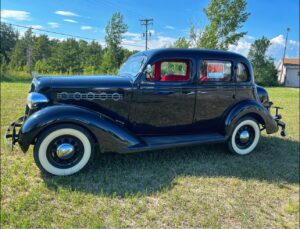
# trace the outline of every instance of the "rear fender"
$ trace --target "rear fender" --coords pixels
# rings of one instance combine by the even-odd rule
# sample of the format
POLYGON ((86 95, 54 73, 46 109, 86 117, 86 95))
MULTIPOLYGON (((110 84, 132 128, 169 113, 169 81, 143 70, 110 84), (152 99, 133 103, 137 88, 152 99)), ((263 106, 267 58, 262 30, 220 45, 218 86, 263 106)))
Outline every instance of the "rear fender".
POLYGON ((20 130, 19 139, 19 143, 21 147, 26 149, 30 144, 34 144, 36 137, 43 131, 49 127, 58 124, 70 123, 79 125, 90 131, 96 138, 99 144, 101 152, 106 152, 110 151, 115 152, 122 152, 126 150, 126 148, 141 144, 141 141, 127 130, 117 125, 112 121, 106 118, 100 114, 84 108, 68 105, 56 105, 48 107, 36 112, 26 120, 20 130))
POLYGON ((240 103, 239 103, 232 108, 229 112, 225 119, 225 134, 227 137, 231 136, 232 132, 234 128, 237 124, 240 119, 246 116, 250 116, 254 118, 258 121, 265 126, 267 133, 270 134, 274 133, 278 131, 278 127, 276 122, 273 118, 268 110, 261 104, 256 101, 251 100, 247 100, 240 103))

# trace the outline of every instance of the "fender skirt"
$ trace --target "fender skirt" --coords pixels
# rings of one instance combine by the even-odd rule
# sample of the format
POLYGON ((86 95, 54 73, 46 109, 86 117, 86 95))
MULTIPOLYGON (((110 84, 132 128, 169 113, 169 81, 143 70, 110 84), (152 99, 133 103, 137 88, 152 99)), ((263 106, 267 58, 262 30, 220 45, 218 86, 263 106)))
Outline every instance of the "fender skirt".
POLYGON ((46 129, 51 126, 59 124, 73 124, 82 126, 93 134, 99 144, 100 150, 102 152, 120 152, 118 153, 126 152, 130 148, 143 144, 143 142, 132 134, 125 128, 117 125, 112 121, 97 113, 88 109, 75 106, 65 105, 54 105, 56 106, 47 107, 33 114, 25 121, 20 130, 18 143, 19 143, 23 151, 27 151, 30 145, 35 143, 34 141, 39 134, 46 129))
POLYGON ((270 134, 274 133, 278 131, 278 126, 276 122, 272 116, 271 115, 268 109, 267 109, 261 104, 255 101, 251 100, 247 100, 237 104, 232 108, 230 110, 228 114, 225 119, 225 134, 228 138, 230 136, 234 128, 238 122, 241 118, 248 115, 258 119, 258 121, 262 122, 265 128, 267 133, 270 134))

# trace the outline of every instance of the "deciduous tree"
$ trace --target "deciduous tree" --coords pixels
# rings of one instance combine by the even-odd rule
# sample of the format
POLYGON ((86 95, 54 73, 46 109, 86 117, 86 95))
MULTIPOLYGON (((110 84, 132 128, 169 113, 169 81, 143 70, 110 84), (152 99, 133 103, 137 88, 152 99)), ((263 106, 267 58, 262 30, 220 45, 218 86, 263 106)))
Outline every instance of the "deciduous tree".
POLYGON ((123 37, 123 34, 128 31, 128 26, 125 24, 123 15, 119 12, 117 12, 112 15, 112 17, 109 21, 105 29, 106 33, 105 39, 107 46, 105 57, 110 59, 106 60, 105 61, 102 67, 103 70, 107 72, 111 72, 118 68, 121 64, 123 59, 121 53, 122 55, 122 49, 121 45, 123 37))
POLYGON ((251 45, 250 50, 248 54, 248 58, 251 62, 253 67, 255 79, 255 81, 259 84, 266 86, 274 86, 278 84, 277 81, 277 70, 274 64, 274 63, 273 59, 266 54, 269 47, 270 47, 271 43, 266 37, 262 37, 262 38, 255 40, 253 44, 251 45))
POLYGON ((244 36, 247 33, 238 31, 246 21, 251 13, 246 12, 246 7, 247 3, 246 0, 212 0, 207 7, 208 8, 204 8, 204 12, 209 20, 209 24, 205 26, 204 30, 201 34, 197 47, 213 49, 218 49, 227 50, 230 44, 236 44, 238 40, 244 36))
POLYGON ((11 53, 18 39, 18 32, 13 29, 12 26, 10 26, 4 23, 0 22, 0 31, 1 43, 1 47, 0 52, 3 56, 7 64, 8 64, 10 60, 9 56, 11 53))
POLYGON ((175 42, 172 46, 172 47, 177 48, 189 48, 190 44, 190 43, 186 38, 182 37, 179 38, 179 39, 175 41, 175 42))

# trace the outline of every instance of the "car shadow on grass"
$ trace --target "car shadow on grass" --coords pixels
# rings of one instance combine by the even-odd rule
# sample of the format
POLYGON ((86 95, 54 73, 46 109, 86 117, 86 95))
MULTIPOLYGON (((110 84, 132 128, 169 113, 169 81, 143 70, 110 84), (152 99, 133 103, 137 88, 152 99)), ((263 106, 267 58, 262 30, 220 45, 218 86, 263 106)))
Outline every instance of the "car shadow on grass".
POLYGON ((216 177, 235 177, 244 180, 253 179, 282 185, 289 184, 299 184, 299 142, 275 137, 262 137, 260 143, 256 149, 252 154, 244 156, 238 156, 228 153, 226 146, 222 144, 218 144, 171 149, 152 152, 146 152, 122 155, 118 154, 101 154, 96 158, 94 163, 86 170, 72 176, 66 177, 58 177, 42 174, 43 178, 49 189, 57 189, 63 187, 71 190, 89 193, 96 195, 119 196, 123 197, 129 195, 150 195, 165 189, 171 189, 175 183, 174 179, 179 176, 216 177))

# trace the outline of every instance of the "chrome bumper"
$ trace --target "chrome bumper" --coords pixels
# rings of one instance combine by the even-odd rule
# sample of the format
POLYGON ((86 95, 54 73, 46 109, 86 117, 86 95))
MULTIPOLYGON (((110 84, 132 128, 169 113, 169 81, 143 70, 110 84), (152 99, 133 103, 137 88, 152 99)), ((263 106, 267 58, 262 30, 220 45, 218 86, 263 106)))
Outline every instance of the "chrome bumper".
POLYGON ((21 116, 15 121, 11 123, 6 132, 4 138, 5 144, 8 150, 13 150, 13 146, 18 142, 19 136, 19 131, 25 119, 25 116, 21 116))

